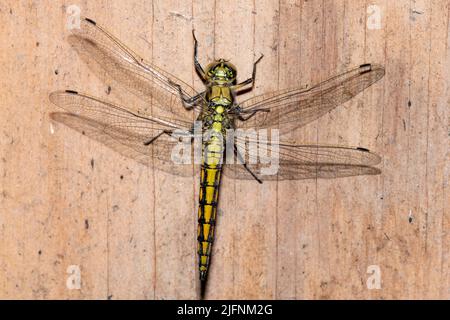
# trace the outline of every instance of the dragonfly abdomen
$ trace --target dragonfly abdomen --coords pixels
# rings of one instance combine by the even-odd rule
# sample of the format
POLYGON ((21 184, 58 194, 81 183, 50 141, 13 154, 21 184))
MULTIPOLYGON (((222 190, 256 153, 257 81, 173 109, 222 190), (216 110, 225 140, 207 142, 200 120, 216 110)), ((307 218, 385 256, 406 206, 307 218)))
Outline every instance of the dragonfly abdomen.
POLYGON ((200 177, 199 203, 198 216, 198 243, 199 265, 200 279, 203 283, 206 281, 210 260, 212 244, 214 239, 215 227, 217 213, 218 199, 222 168, 222 160, 224 152, 225 131, 223 130, 224 126, 224 106, 215 106, 209 117, 211 123, 203 128, 207 138, 203 142, 203 154, 200 177))
POLYGON ((200 281, 206 281, 210 261, 211 249, 214 238, 215 226, 217 213, 218 197, 220 182, 221 171, 222 169, 220 165, 214 166, 203 164, 201 170, 201 179, 199 200, 198 225, 198 247, 199 261, 200 281))

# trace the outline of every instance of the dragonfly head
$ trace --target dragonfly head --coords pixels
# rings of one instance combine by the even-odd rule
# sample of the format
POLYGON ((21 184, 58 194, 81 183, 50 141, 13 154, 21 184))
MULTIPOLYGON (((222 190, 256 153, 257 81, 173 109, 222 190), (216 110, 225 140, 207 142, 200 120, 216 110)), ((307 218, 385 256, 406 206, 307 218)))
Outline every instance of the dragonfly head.
POLYGON ((213 62, 207 66, 206 71, 207 78, 211 83, 222 84, 231 84, 235 82, 237 73, 235 66, 229 62, 223 59, 220 59, 213 62))

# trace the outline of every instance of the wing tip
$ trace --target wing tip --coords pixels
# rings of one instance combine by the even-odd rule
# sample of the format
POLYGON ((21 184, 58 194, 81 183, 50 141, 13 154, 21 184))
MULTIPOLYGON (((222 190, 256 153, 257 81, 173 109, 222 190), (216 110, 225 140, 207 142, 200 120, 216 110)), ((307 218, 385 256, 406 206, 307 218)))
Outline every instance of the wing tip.
POLYGON ((67 94, 78 95, 80 94, 76 91, 74 90, 60 90, 58 91, 54 91, 50 93, 48 97, 49 97, 50 102, 51 102, 56 105, 58 105, 55 99, 57 99, 57 95, 58 96, 62 94, 67 94))
POLYGON ((360 65, 359 69, 361 69, 360 74, 363 74, 371 72, 375 72, 380 74, 380 79, 385 73, 385 69, 382 65, 369 63, 364 64, 360 65))
POLYGON ((382 159, 380 158, 382 157, 366 148, 362 147, 356 147, 356 150, 360 151, 364 153, 366 153, 371 157, 370 159, 370 163, 367 164, 369 165, 376 165, 380 163, 382 159))
POLYGON ((85 21, 92 24, 93 25, 97 25, 97 23, 92 19, 85 17, 87 18, 84 18, 85 21))
POLYGON ((382 170, 381 169, 372 167, 373 169, 373 175, 378 175, 382 174, 382 170))
POLYGON ((50 113, 49 114, 49 118, 56 121, 59 112, 52 112, 50 113))
POLYGON ((63 123, 63 119, 68 117, 69 116, 74 116, 69 113, 65 112, 53 112, 49 113, 49 118, 54 121, 58 122, 63 123))

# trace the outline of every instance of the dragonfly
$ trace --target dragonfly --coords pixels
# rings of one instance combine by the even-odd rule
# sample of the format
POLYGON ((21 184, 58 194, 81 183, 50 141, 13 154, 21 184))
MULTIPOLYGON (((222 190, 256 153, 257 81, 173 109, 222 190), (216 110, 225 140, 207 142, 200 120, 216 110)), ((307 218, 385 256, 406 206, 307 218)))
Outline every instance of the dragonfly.
POLYGON ((237 96, 254 88, 257 66, 263 55, 254 62, 252 75, 246 81, 238 82, 236 67, 226 59, 216 59, 204 68, 198 60, 198 43, 193 30, 194 52, 193 62, 196 72, 203 82, 204 88, 200 92, 168 72, 143 59, 92 19, 82 18, 79 28, 73 29, 67 40, 83 61, 97 74, 107 81, 111 81, 127 95, 138 98, 139 105, 134 103, 126 106, 73 90, 63 90, 50 93, 48 100, 65 111, 51 113, 50 118, 71 128, 113 149, 122 155, 159 170, 181 176, 194 176, 200 170, 198 213, 197 249, 201 296, 204 295, 214 239, 219 199, 219 189, 223 174, 234 179, 253 180, 257 183, 275 181, 346 177, 362 175, 377 175, 381 172, 376 166, 382 158, 365 148, 314 144, 301 144, 283 139, 290 133, 316 120, 357 95, 381 79, 385 75, 384 67, 376 64, 365 64, 312 86, 290 88, 254 96, 238 103, 237 96), (266 159, 262 155, 270 154, 272 159, 276 159, 276 171, 268 173, 266 159), (174 152, 182 143, 185 148, 181 154, 192 161, 175 161, 174 152), (235 134, 238 130, 257 132, 256 135, 235 134), (269 139, 264 130, 278 133, 269 139))

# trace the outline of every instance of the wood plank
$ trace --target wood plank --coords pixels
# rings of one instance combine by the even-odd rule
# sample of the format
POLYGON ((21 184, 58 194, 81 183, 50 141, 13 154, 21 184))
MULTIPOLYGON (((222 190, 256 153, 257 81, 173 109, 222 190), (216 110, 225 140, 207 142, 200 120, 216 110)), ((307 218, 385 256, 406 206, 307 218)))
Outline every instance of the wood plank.
MULTIPOLYGON (((386 66, 386 77, 354 99, 307 126, 283 138, 300 142, 327 143, 366 146, 382 156, 381 176, 265 183, 224 178, 221 190, 220 208, 207 294, 208 299, 448 299, 450 282, 449 130, 450 80, 450 1, 427 0, 319 1, 296 0, 230 1, 152 1, 136 0, 126 1, 80 1, 81 13, 97 21, 135 51, 199 89, 203 86, 193 69, 193 27, 200 42, 199 55, 204 66, 215 58, 225 57, 237 66, 240 81, 250 76, 253 62, 262 52, 265 56, 258 66, 256 88, 238 100, 276 89, 316 83, 363 63, 380 63, 386 66), (367 288, 368 268, 375 265, 381 268, 381 290, 367 288), (381 15, 380 28, 372 26, 378 10, 381 15)), ((196 247, 198 175, 194 170, 191 178, 177 177, 137 163, 68 128, 50 121, 47 114, 58 109, 48 102, 48 92, 61 89, 75 89, 124 104, 152 107, 151 102, 129 97, 86 66, 67 41, 67 1, 20 2, 5 0, 0 6, 0 62, 3 71, 0 80, 0 242, 0 299, 197 299, 199 290, 196 247), (81 270, 81 289, 67 287, 70 265, 81 270)))

